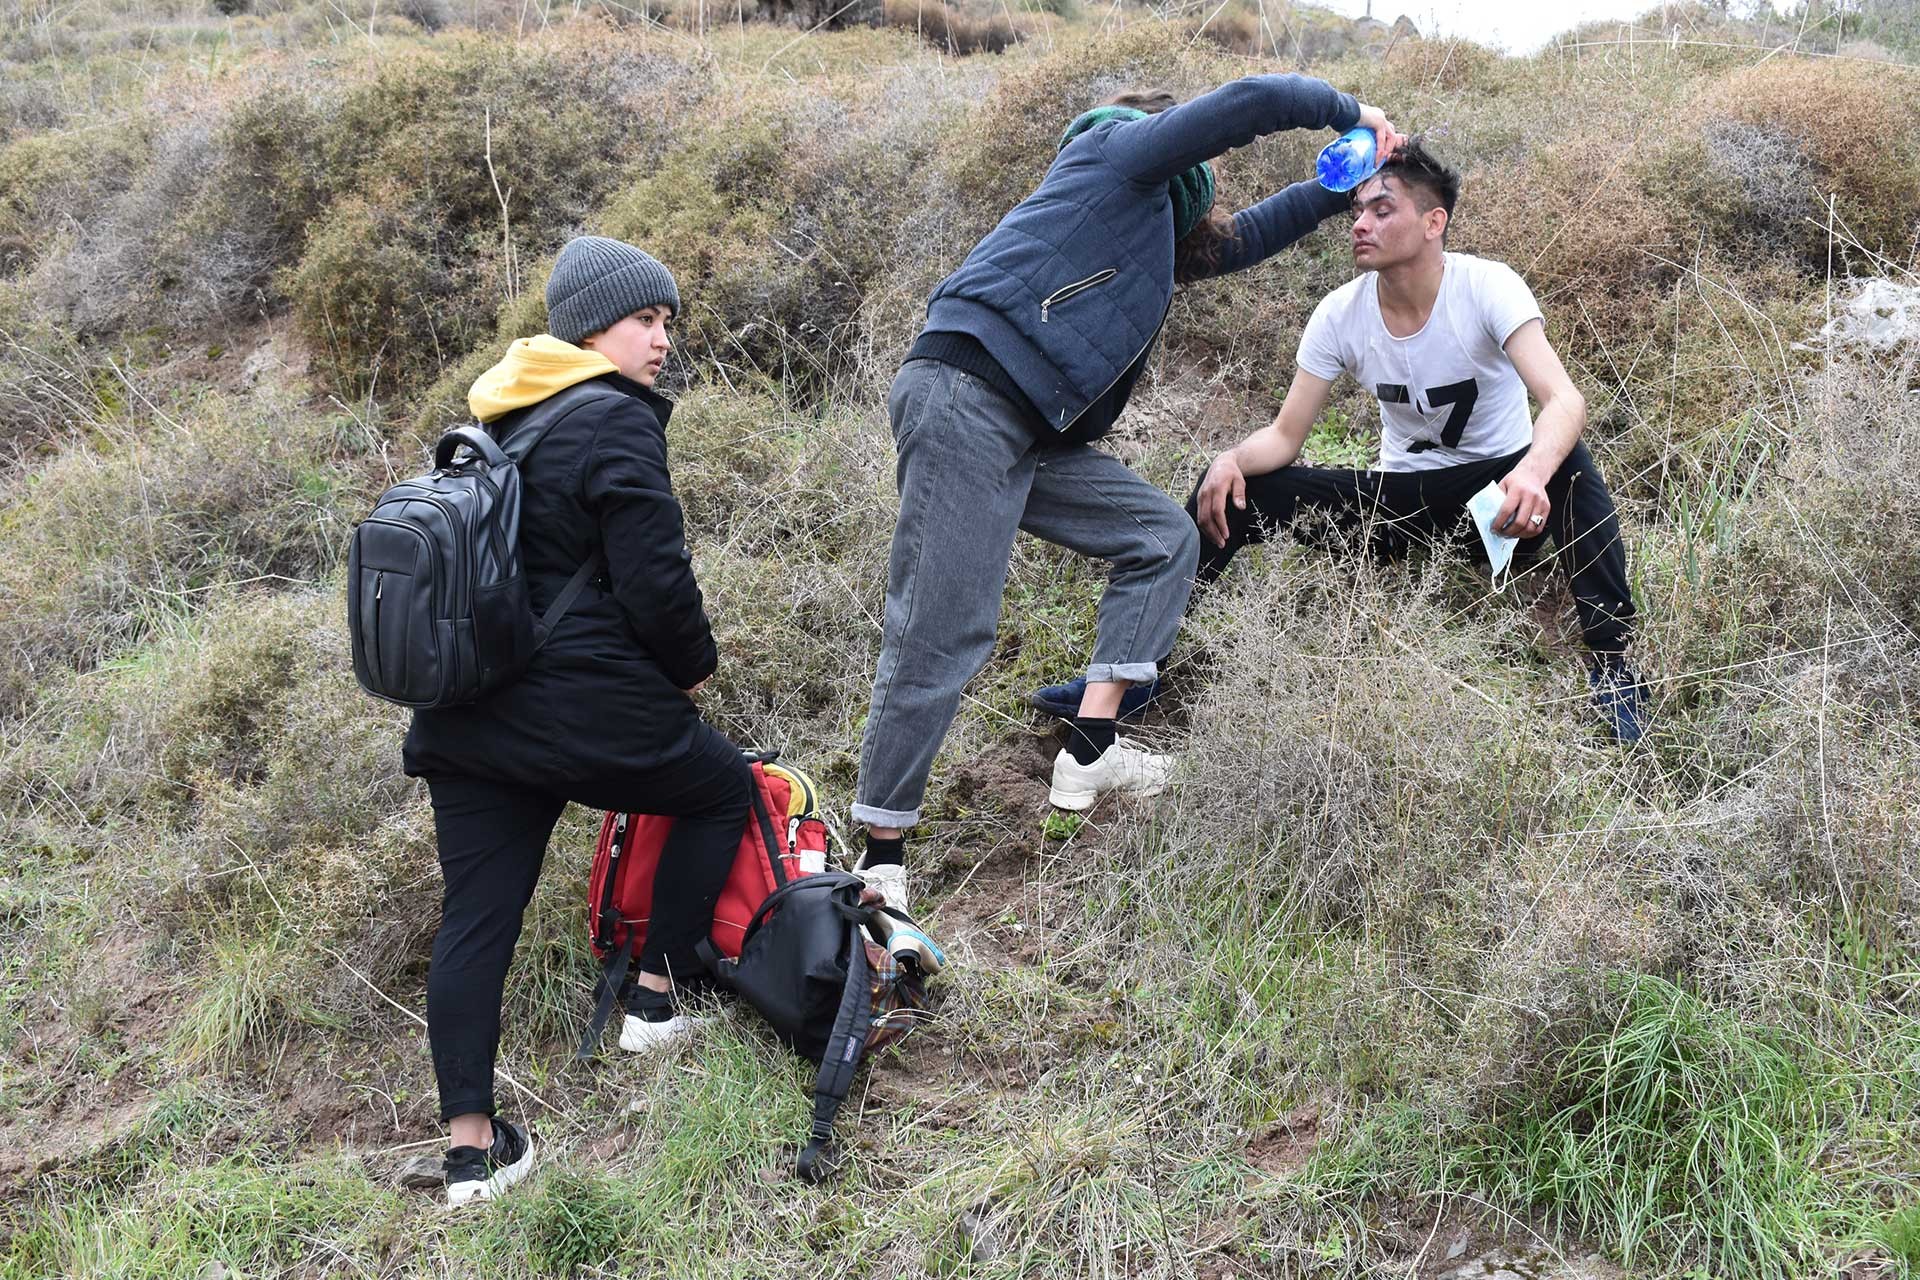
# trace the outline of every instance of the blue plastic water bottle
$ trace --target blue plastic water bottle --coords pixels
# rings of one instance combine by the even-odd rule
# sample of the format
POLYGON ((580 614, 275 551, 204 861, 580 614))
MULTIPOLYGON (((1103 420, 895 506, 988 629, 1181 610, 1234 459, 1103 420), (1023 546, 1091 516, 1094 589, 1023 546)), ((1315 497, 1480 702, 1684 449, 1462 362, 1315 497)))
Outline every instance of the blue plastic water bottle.
POLYGON ((1360 126, 1346 132, 1323 148, 1317 160, 1318 181, 1327 189, 1338 192, 1350 191, 1368 179, 1377 171, 1376 154, 1376 137, 1372 129, 1360 126))

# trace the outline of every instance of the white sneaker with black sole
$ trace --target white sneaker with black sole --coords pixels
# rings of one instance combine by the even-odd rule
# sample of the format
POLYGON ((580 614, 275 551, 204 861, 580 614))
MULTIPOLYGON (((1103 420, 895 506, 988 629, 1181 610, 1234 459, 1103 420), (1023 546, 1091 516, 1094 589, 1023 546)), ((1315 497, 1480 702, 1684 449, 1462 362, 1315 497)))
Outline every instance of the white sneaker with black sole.
POLYGON ((1143 798, 1158 795, 1169 784, 1177 757, 1147 751, 1117 739, 1096 761, 1088 765, 1079 764, 1068 749, 1061 749, 1055 759, 1049 798, 1053 806, 1072 811, 1083 811, 1092 807, 1101 794, 1112 792, 1143 798))
POLYGON ((691 1037, 694 1031, 704 1020, 681 1012, 672 995, 636 985, 626 999, 626 1012, 619 1039, 619 1047, 626 1052, 650 1053, 691 1037))
POLYGON ((908 913, 908 903, 910 886, 907 868, 901 863, 882 863, 869 866, 857 866, 853 873, 863 879, 868 886, 879 891, 885 906, 904 915, 908 913))
POLYGON ((528 1133, 512 1122, 497 1116, 492 1119, 493 1138, 489 1147, 458 1146, 448 1149, 444 1159, 447 1204, 451 1208, 493 1199, 531 1172, 534 1163, 533 1150, 528 1133))

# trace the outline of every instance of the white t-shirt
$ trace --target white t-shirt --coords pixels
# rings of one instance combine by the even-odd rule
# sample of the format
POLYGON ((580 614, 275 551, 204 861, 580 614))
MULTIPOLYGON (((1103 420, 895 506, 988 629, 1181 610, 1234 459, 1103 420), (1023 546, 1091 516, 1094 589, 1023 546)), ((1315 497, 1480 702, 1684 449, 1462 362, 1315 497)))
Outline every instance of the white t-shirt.
POLYGON ((1323 298, 1304 329, 1296 360, 1302 370, 1330 381, 1349 372, 1378 398, 1382 423, 1381 469, 1392 471, 1434 469, 1509 455, 1532 444, 1532 419, 1525 385, 1503 348, 1506 341, 1525 322, 1542 316, 1527 282, 1504 263, 1448 251, 1440 289, 1427 323, 1416 334, 1400 339, 1389 333, 1380 314, 1376 273, 1369 271, 1323 298))

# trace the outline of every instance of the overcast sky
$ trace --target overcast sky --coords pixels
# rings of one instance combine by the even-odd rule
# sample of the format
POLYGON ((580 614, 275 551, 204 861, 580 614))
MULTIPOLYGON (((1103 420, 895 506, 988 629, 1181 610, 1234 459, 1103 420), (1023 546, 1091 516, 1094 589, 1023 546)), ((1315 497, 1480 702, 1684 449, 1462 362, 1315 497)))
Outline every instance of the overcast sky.
MULTIPOLYGON (((1372 0, 1372 16, 1389 23, 1404 12, 1425 36, 1458 35, 1517 54, 1534 51, 1557 34, 1588 21, 1629 19, 1658 6, 1659 0, 1372 0)), ((1315 0, 1326 7, 1356 18, 1368 12, 1368 0, 1315 0)))

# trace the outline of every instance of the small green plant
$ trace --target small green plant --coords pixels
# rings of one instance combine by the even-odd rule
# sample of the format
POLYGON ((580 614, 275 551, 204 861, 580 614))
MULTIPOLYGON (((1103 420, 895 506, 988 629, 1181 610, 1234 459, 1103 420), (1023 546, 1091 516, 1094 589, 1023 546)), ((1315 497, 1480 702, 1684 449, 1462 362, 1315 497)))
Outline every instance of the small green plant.
POLYGON ((1356 420, 1356 416, 1339 405, 1331 405, 1310 431, 1303 447, 1303 454, 1316 465, 1360 469, 1370 466, 1378 452, 1377 440, 1366 422, 1356 420))
POLYGON ((1085 822, 1083 815, 1076 813, 1057 810, 1050 810, 1043 823, 1043 836, 1047 841, 1063 842, 1071 839, 1080 832, 1085 822))
POLYGON ((1920 1267, 1920 1205, 1908 1205, 1889 1214, 1874 1232, 1879 1243, 1910 1267, 1920 1267))
POLYGON ((517 1215, 528 1257, 541 1274, 562 1277, 574 1276, 582 1268, 601 1268, 620 1255, 640 1226, 632 1188, 607 1177, 574 1172, 557 1172, 542 1181, 537 1193, 517 1215))

